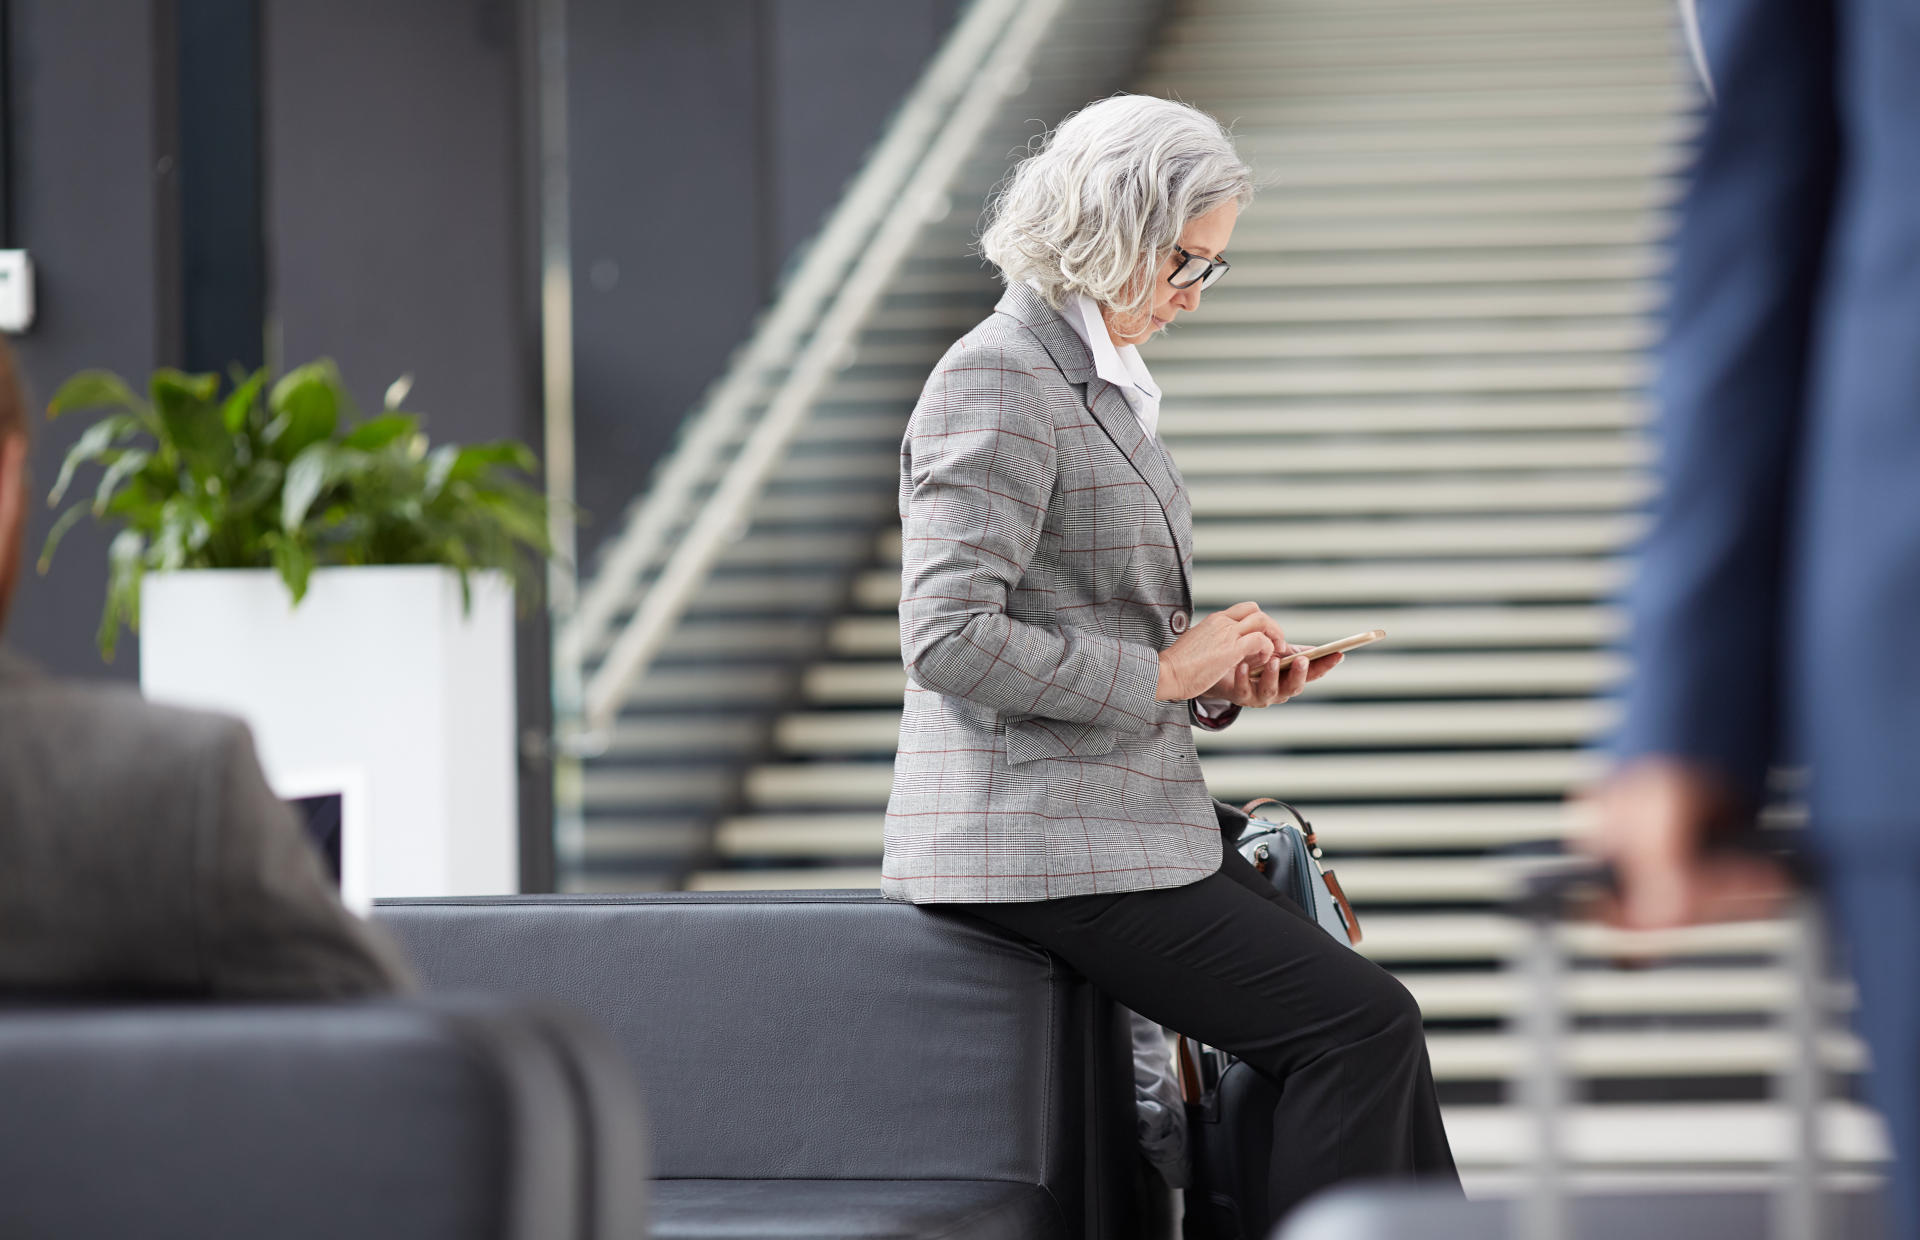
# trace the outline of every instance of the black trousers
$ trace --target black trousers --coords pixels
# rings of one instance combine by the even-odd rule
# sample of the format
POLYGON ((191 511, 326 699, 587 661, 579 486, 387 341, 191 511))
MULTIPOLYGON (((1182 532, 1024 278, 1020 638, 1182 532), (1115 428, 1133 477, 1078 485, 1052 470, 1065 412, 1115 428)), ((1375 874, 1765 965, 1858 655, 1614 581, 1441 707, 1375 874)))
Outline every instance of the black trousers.
POLYGON ((1240 856, 1223 832, 1223 868, 1203 880, 1177 888, 1026 902, 966 904, 963 910, 1036 942, 1065 959, 1121 1005, 1246 1061, 1278 1086, 1268 1206, 1275 1222, 1306 1196, 1337 1181, 1380 1176, 1439 1177, 1458 1188, 1458 1178, 1433 1085, 1419 1008, 1405 987, 1387 971, 1334 939, 1240 856))

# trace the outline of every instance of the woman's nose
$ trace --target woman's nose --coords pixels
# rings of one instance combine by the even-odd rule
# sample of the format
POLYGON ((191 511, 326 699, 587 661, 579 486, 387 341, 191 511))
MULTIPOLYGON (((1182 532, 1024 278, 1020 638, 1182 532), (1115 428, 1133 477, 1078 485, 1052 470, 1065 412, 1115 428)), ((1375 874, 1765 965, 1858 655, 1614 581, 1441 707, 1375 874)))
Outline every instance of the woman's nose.
POLYGON ((1197 285, 1180 289, 1173 301, 1185 311, 1190 313, 1197 309, 1200 301, 1200 290, 1197 285))

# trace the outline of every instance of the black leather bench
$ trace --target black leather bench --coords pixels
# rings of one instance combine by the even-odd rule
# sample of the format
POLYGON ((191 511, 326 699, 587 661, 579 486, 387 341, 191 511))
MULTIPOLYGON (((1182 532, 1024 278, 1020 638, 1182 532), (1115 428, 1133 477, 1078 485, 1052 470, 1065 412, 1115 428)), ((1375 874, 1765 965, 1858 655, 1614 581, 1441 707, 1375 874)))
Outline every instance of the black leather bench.
POLYGON ((375 915, 401 942, 431 988, 559 1000, 594 1017, 626 1052, 642 1085, 655 1161, 648 1208, 659 1239, 766 1237, 1118 1238, 1146 1235, 1144 1164, 1136 1153, 1129 1043, 1123 1013, 1050 955, 969 918, 889 902, 870 892, 748 892, 381 901, 375 915))
POLYGON ((632 1169, 646 1162, 637 1099, 624 1060, 576 1017, 494 1001, 396 1000, 364 1003, 45 1006, 0 1008, 0 1235, 8 1238, 137 1236, 157 1240, 258 1236, 286 1240, 560 1240, 635 1240, 644 1235, 643 1185, 632 1169))

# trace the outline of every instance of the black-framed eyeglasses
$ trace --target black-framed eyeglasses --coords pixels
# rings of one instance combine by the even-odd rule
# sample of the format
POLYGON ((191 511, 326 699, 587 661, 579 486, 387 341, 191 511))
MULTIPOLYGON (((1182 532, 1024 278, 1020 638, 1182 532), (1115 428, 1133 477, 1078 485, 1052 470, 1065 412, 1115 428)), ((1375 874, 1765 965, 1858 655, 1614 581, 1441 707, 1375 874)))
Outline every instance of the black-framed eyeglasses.
POLYGON ((1176 245, 1174 252, 1176 267, 1168 278, 1170 286, 1181 289, 1197 286, 1202 289, 1208 288, 1231 268, 1224 256, 1212 259, 1191 254, 1176 245))

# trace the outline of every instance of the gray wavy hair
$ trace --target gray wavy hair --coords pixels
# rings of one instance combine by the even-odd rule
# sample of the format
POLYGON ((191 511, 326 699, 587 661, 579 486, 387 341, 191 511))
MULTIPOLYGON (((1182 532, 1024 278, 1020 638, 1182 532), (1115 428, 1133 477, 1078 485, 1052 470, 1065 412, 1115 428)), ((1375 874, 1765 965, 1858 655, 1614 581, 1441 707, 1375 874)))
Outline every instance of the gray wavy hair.
POLYGON ((1244 208, 1253 196, 1253 176, 1220 121, 1190 105, 1150 96, 1121 94, 1096 102, 1065 118, 1010 174, 989 201, 978 249, 1008 283, 1032 280, 1055 310, 1075 291, 1121 313, 1146 311, 1152 302, 1150 275, 1171 252, 1188 222, 1232 200, 1244 208))

